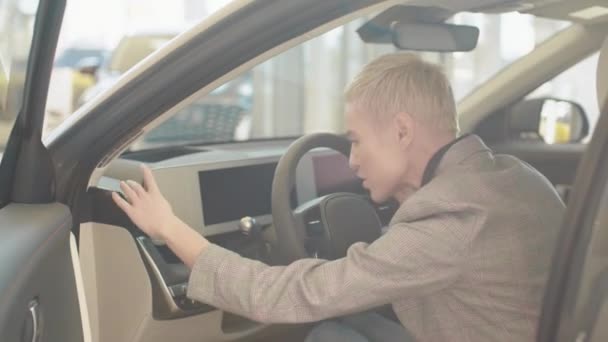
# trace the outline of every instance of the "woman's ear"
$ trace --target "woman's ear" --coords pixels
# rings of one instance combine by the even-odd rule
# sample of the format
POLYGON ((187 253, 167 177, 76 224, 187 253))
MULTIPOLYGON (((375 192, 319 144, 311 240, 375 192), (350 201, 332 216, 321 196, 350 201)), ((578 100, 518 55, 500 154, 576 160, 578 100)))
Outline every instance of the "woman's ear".
POLYGON ((397 136, 399 143, 401 147, 406 149, 411 143, 413 139, 415 124, 412 117, 408 113, 404 112, 400 112, 395 115, 394 119, 394 123, 397 130, 397 136))

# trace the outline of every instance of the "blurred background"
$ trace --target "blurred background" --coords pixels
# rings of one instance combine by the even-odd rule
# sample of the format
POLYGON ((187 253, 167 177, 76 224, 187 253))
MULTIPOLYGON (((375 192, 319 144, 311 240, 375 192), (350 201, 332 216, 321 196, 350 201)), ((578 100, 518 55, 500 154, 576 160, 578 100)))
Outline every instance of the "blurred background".
MULTIPOLYGON (((358 19, 278 55, 246 72, 198 100, 152 131, 131 148, 136 149, 191 142, 203 143, 294 136, 317 131, 339 132, 343 127, 343 89, 364 64, 378 56, 396 50, 392 45, 364 44, 355 32, 370 17, 358 19)), ((47 104, 44 135, 48 134, 83 105, 114 85, 121 76, 136 64, 180 33, 204 20, 231 1, 223 0, 68 0, 64 21, 56 54, 47 104)), ((441 64, 452 83, 456 99, 461 99, 483 82, 551 36, 568 27, 570 23, 536 18, 516 13, 497 15, 466 13, 453 18, 452 23, 476 25, 481 31, 478 47, 473 52, 444 54, 434 53, 419 53, 423 58, 441 64)), ((0 141, 5 141, 18 110, 29 44, 25 37, 30 37, 37 0, 0 1, 0 59, 3 71, 0 75, 0 141)), ((538 88, 531 96, 552 96, 576 101, 584 107, 593 128, 598 114, 595 92, 596 54, 538 88)))

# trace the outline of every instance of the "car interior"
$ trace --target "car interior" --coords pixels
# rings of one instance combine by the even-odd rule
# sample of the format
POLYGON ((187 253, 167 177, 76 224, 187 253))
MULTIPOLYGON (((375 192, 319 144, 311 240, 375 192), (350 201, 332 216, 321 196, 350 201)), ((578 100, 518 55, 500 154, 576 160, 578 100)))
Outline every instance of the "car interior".
MULTIPOLYGON (((139 166, 143 162, 151 168, 163 194, 171 204, 175 214, 214 243, 247 257, 275 265, 284 264, 289 261, 281 244, 282 236, 277 224, 276 199, 282 199, 282 209, 298 214, 308 238, 314 239, 321 220, 327 219, 317 209, 318 199, 338 193, 350 193, 367 200, 367 193, 347 163, 348 147, 340 135, 317 133, 298 138, 259 139, 127 149, 115 158, 102 161, 89 183, 87 208, 77 215, 81 223, 77 234, 79 259, 88 319, 93 341, 229 341, 302 340, 311 325, 266 325, 186 298, 189 270, 161 241, 155 241, 146 236, 115 206, 110 197, 111 192, 120 191, 119 181, 129 179, 142 182, 139 166), (278 184, 282 186, 280 195, 277 189, 278 184)), ((603 1, 584 0, 580 1, 545 1, 524 11, 538 17, 570 21, 571 25, 481 85, 458 103, 462 133, 476 133, 495 151, 514 155, 534 166, 553 183, 565 202, 593 126, 582 106, 571 99, 527 96, 547 81, 598 51, 604 56, 608 51, 602 44, 608 32, 608 16, 583 11, 601 5, 603 1), (563 113, 558 120, 550 120, 552 112, 563 113)), ((405 24, 417 13, 428 13, 428 23, 442 23, 456 13, 444 10, 436 11, 397 5, 365 14, 367 29, 401 20, 405 24)), ((308 244, 303 252, 310 256, 333 258, 343 256, 350 242, 376 239, 380 232, 358 234, 345 241, 334 241, 332 253, 308 244)), ((361 214, 371 218, 372 225, 385 229, 397 207, 396 202, 373 204, 373 212, 361 214)), ((174 109, 146 128, 150 133, 164 121, 179 115, 174 109)), ((385 38, 365 35, 365 25, 361 25, 361 35, 368 45, 385 38)), ((496 6, 482 10, 488 12, 507 12, 509 7, 496 6)), ((344 18, 334 26, 347 25, 353 18, 344 18)), ((303 37, 299 38, 302 44, 312 37, 303 37)), ((185 102, 196 103, 194 97, 185 102)))

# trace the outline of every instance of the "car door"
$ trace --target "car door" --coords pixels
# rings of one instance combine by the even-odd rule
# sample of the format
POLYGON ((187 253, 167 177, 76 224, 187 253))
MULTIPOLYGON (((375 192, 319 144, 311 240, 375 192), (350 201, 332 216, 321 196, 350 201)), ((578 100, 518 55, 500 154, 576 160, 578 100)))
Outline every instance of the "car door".
POLYGON ((71 248, 70 232, 73 223, 69 208, 55 201, 54 190, 54 168, 50 157, 41 140, 44 111, 52 62, 66 1, 47 0, 33 1, 8 0, 0 3, 0 25, 2 33, 0 44, 2 111, 3 134, 0 139, 5 143, 0 170, 0 341, 83 341, 84 336, 71 248))
POLYGON ((608 309, 608 236, 606 227, 608 220, 608 120, 605 107, 593 139, 586 154, 583 158, 564 224, 554 259, 552 273, 547 290, 539 332, 539 341, 605 341, 607 336, 608 309))
POLYGON ((551 273, 546 290, 537 341, 581 341, 590 342, 605 341, 608 336, 608 255, 608 191, 608 95, 608 84, 605 77, 608 66, 608 39, 601 49, 597 71, 598 95, 599 102, 604 104, 592 139, 581 161, 568 207, 561 229, 561 235, 556 246, 551 273))

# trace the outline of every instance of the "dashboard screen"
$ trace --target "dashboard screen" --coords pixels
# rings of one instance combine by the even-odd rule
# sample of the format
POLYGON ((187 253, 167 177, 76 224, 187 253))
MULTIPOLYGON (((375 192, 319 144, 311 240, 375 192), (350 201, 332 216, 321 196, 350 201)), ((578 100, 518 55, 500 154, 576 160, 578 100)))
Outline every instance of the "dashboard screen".
POLYGON ((335 153, 335 154, 318 155, 313 157, 313 166, 317 195, 318 197, 337 192, 365 193, 360 180, 352 169, 348 166, 348 159, 342 154, 335 153))
MULTIPOLYGON (((246 216, 252 217, 271 214, 271 199, 272 183, 277 163, 261 164, 199 172, 199 180, 205 226, 209 225, 238 220, 246 216)), ((292 203, 295 199, 295 190, 292 194, 292 203)))

